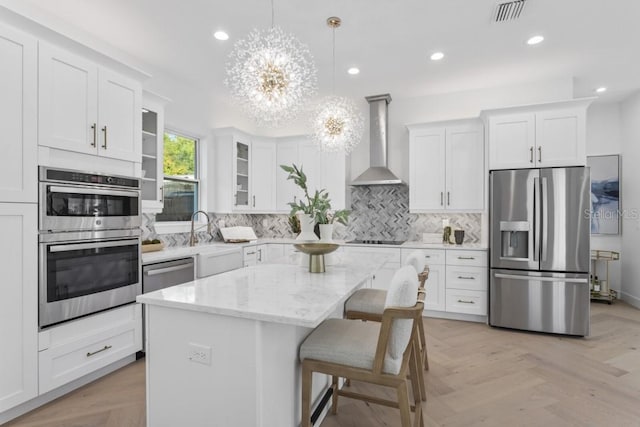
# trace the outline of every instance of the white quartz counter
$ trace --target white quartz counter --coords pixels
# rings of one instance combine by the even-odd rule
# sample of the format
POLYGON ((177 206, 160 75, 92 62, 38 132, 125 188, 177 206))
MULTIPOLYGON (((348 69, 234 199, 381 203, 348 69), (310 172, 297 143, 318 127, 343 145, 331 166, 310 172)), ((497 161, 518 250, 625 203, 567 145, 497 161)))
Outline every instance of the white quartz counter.
POLYGON ((148 304, 277 323, 314 328, 345 302, 354 291, 365 284, 386 259, 383 255, 358 259, 342 255, 337 264, 327 265, 325 273, 309 273, 306 266, 279 264, 265 264, 236 270, 200 279, 180 285, 137 296, 137 302, 148 304))

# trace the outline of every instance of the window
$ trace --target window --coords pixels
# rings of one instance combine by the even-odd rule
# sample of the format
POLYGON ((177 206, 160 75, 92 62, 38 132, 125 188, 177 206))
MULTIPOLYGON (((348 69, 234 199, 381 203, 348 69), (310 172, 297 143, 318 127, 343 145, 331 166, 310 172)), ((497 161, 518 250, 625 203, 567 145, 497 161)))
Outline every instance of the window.
POLYGON ((199 188, 197 161, 198 139, 168 131, 164 135, 164 157, 163 161, 164 177, 163 192, 164 210, 156 216, 156 221, 190 221, 192 213, 198 210, 198 192, 199 188))

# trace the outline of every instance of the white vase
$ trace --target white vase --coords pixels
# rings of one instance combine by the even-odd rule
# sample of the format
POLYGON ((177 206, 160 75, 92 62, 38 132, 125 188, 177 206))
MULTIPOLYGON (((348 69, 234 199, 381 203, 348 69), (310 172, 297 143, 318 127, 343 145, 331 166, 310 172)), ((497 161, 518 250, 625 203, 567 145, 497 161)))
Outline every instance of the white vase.
POLYGON ((300 214, 298 216, 300 223, 301 233, 297 236, 296 240, 311 241, 315 241, 320 240, 314 232, 315 220, 313 216, 306 214, 300 214))
POLYGON ((319 225, 320 235, 320 241, 323 242, 333 242, 332 236, 333 230, 333 224, 321 224, 319 225))

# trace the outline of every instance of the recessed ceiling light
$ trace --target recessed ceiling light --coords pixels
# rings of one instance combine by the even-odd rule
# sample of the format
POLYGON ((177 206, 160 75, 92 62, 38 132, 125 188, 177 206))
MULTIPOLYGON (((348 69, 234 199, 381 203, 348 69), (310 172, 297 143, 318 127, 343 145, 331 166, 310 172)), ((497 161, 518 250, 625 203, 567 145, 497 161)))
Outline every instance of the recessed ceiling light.
POLYGON ((607 87, 598 87, 595 91, 598 93, 602 93, 607 91, 607 87))
POLYGON ((347 72, 351 75, 355 75, 359 74, 360 70, 356 67, 352 67, 347 70, 347 72))
POLYGON ((434 52, 430 57, 431 60, 436 61, 440 60, 444 58, 444 53, 440 52, 434 52))
POLYGON ((214 38, 215 38, 218 40, 224 41, 228 40, 229 36, 226 32, 222 31, 216 31, 214 34, 214 38))
POLYGON ((535 45, 541 43, 544 39, 544 37, 540 35, 537 35, 532 37, 527 40, 527 44, 531 45, 535 45))

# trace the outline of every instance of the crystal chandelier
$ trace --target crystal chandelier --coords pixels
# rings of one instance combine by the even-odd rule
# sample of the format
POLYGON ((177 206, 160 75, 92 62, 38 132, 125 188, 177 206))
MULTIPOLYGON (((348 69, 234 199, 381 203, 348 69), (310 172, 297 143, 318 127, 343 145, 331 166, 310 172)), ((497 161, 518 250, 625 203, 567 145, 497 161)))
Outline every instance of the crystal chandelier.
POLYGON ((272 0, 272 26, 266 30, 252 30, 246 38, 235 43, 226 66, 227 77, 225 83, 233 96, 247 114, 254 118, 260 125, 277 126, 295 117, 306 102, 316 93, 317 87, 316 67, 312 56, 307 46, 288 33, 284 32, 281 28, 274 26, 274 9, 272 0))
MULTIPOLYGON (((312 137, 322 151, 334 152, 339 151, 350 153, 360 141, 363 133, 363 119, 361 114, 353 101, 349 98, 337 96, 332 95, 323 99, 315 110, 311 124, 312 130, 312 137)), ((327 19, 327 25, 333 30, 333 71, 332 92, 335 92, 335 29, 342 25, 339 17, 331 17, 327 19)))

